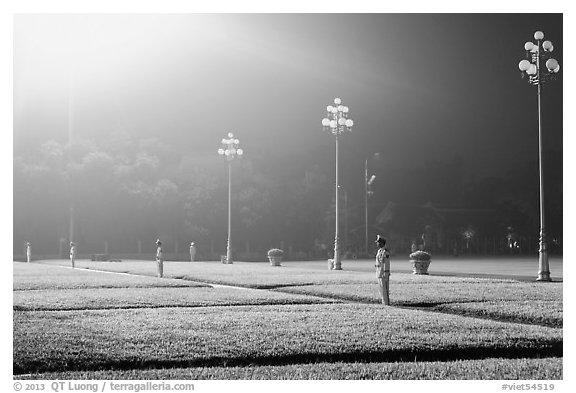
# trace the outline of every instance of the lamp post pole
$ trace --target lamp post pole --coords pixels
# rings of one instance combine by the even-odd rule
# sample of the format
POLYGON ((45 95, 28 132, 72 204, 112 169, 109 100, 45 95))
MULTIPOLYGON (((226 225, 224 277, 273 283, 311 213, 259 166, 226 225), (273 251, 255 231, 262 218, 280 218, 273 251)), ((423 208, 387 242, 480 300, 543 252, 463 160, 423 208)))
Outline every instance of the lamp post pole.
POLYGON ((540 228, 539 251, 539 264, 537 281, 551 281, 549 268, 547 238, 546 239, 545 220, 544 187, 543 154, 543 140, 541 116, 541 84, 554 78, 555 74, 559 73, 560 67, 558 61, 549 55, 553 50, 553 44, 549 41, 542 41, 545 34, 541 31, 535 31, 534 36, 536 43, 530 42, 526 42, 524 48, 526 51, 527 59, 521 60, 518 66, 520 70, 528 75, 528 82, 532 85, 537 85, 537 91, 538 124, 539 144, 539 182, 540 204, 540 228), (545 70, 542 69, 541 64, 545 60, 545 70))
POLYGON ((340 98, 335 98, 333 103, 337 106, 327 105, 327 117, 322 120, 322 124, 325 130, 330 131, 335 137, 335 155, 336 159, 335 182, 335 228, 334 251, 334 270, 342 270, 339 242, 339 189, 339 173, 338 144, 339 136, 345 132, 350 132, 354 122, 348 116, 349 108, 343 105, 340 98))
POLYGON ((227 244, 226 264, 233 264, 231 238, 231 201, 232 193, 231 195, 232 175, 232 162, 235 157, 241 157, 243 153, 242 149, 238 148, 239 140, 234 138, 233 133, 227 133, 228 139, 224 138, 222 140, 222 147, 218 151, 219 155, 226 158, 228 165, 228 221, 227 244))
POLYGON ((365 162, 365 174, 364 178, 365 194, 365 244, 365 254, 367 258, 369 250, 368 245, 368 180, 368 159, 366 159, 365 162))
POLYGON ((228 163, 228 218, 227 249, 226 260, 227 264, 232 264, 233 262, 231 250, 231 193, 231 185, 232 169, 231 160, 228 163))

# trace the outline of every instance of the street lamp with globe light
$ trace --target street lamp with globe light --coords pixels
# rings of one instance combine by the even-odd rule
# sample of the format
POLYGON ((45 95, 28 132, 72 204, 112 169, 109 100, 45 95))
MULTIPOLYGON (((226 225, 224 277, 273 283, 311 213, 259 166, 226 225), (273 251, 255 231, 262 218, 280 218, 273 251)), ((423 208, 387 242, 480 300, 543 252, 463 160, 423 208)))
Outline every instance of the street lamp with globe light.
POLYGON ((335 228, 334 251, 334 270, 342 270, 339 241, 339 207, 338 203, 339 199, 338 195, 339 191, 338 152, 338 137, 345 132, 351 132, 353 124, 353 120, 348 118, 349 108, 342 104, 342 100, 339 98, 335 98, 334 101, 335 106, 329 105, 327 107, 327 117, 321 120, 323 128, 335 136, 336 167, 335 176, 335 228))
POLYGON ((540 193, 540 233, 539 256, 539 268, 537 281, 551 281, 549 268, 548 255, 548 248, 545 227, 543 164, 543 151, 542 144, 543 140, 541 114, 541 89, 542 84, 555 78, 556 74, 560 71, 560 66, 557 60, 551 57, 554 47, 551 41, 542 41, 545 34, 541 31, 536 31, 534 34, 535 43, 530 41, 525 43, 524 47, 527 59, 521 60, 518 65, 523 77, 528 74, 528 82, 532 85, 537 86, 538 116, 539 146, 539 171, 540 193), (545 62, 545 67, 540 66, 545 62))
POLYGON ((221 140, 222 146, 218 151, 219 155, 226 158, 228 165, 228 222, 227 247, 226 264, 232 264, 233 262, 231 248, 231 190, 232 168, 232 161, 237 157, 241 157, 243 154, 243 150, 237 146, 239 146, 239 140, 233 137, 235 136, 231 132, 227 134, 228 139, 224 138, 221 140))

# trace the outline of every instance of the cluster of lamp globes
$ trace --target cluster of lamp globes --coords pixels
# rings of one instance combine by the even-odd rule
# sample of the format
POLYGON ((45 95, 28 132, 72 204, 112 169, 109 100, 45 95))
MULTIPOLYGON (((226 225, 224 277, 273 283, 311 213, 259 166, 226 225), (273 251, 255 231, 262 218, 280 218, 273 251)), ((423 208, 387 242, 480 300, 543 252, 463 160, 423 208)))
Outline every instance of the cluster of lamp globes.
POLYGON ((347 106, 342 105, 342 102, 340 98, 335 98, 333 103, 337 106, 328 105, 327 108, 328 115, 333 119, 327 118, 322 119, 322 123, 323 127, 328 127, 334 130, 338 129, 339 125, 341 127, 347 126, 345 127, 351 128, 353 125, 353 120, 347 118, 349 110, 347 106))
MULTIPOLYGON (((534 39, 537 40, 537 45, 530 41, 525 43, 524 47, 526 51, 531 53, 533 61, 540 55, 540 42, 544 37, 544 33, 541 31, 536 31, 534 35, 534 39)), ((532 77, 538 73, 538 66, 535 64, 525 59, 525 60, 520 61, 519 66, 520 71, 525 72, 532 77)), ((560 65, 556 59, 550 58, 545 63, 546 67, 550 73, 558 73, 560 69, 560 65)), ((552 52, 554 48, 552 42, 547 40, 547 41, 542 42, 542 49, 546 52, 552 52)))
POLYGON ((228 139, 224 138, 222 140, 222 145, 226 145, 226 148, 220 148, 217 153, 222 156, 225 156, 228 160, 232 160, 236 156, 242 156, 243 152, 242 148, 237 148, 239 141, 238 139, 235 139, 233 133, 228 133, 228 139))

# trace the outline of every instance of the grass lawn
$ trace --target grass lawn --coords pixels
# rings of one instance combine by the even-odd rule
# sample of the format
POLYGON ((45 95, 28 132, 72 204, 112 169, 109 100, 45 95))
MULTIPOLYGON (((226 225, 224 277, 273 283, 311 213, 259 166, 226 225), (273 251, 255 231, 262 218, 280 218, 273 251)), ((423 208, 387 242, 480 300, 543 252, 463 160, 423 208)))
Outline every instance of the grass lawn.
POLYGON ((552 381, 562 379, 562 358, 529 359, 531 358, 509 359, 489 358, 480 360, 466 360, 439 362, 335 362, 331 363, 323 362, 307 364, 297 364, 274 366, 257 366, 201 367, 180 368, 89 371, 45 373, 27 375, 18 379, 53 380, 61 379, 82 380, 89 379, 104 380, 108 379, 121 380, 141 379, 146 380, 209 380, 213 379, 222 380, 350 380, 376 379, 407 380, 523 380, 531 379, 552 381))
POLYGON ((14 291, 25 291, 43 289, 49 289, 53 290, 64 289, 107 288, 126 288, 175 287, 207 286, 205 284, 195 283, 190 281, 167 279, 162 279, 154 277, 146 277, 130 275, 113 275, 100 273, 96 274, 91 271, 87 271, 83 269, 76 269, 59 267, 34 263, 15 263, 13 271, 13 287, 14 291))
MULTIPOLYGON (((563 327, 562 283, 550 283, 545 284, 493 279, 460 279, 425 276, 416 276, 400 273, 390 280, 390 293, 392 305, 407 307, 421 307, 429 310, 453 313, 472 316, 485 317, 506 321, 508 320, 520 322, 541 324, 556 327, 563 327)), ((297 293, 371 303, 379 303, 378 285, 374 283, 367 283, 362 285, 354 284, 295 286, 277 289, 284 292, 297 293)))
MULTIPOLYGON (((362 283, 370 280, 374 281, 374 275, 366 272, 336 271, 311 271, 307 269, 289 266, 273 267, 266 263, 256 263, 236 262, 230 265, 217 262, 164 262, 164 276, 168 278, 181 278, 218 284, 236 285, 253 288, 268 288, 280 286, 321 284, 328 283, 362 283)), ((151 261, 96 262, 84 260, 76 261, 76 266, 80 268, 128 273, 147 276, 155 276, 157 272, 155 262, 151 261)), ((49 261, 44 263, 57 264, 66 266, 70 265, 62 261, 49 261)))
POLYGON ((90 311, 46 312, 17 312, 14 317, 14 373, 74 370, 122 369, 131 368, 238 365, 298 362, 333 361, 384 361, 476 359, 486 357, 508 357, 561 355, 562 330, 543 327, 503 323, 435 313, 361 304, 327 304, 319 305, 252 306, 197 308, 174 308, 90 311))
POLYGON ((394 274, 391 280, 392 308, 377 304, 378 294, 373 273, 338 271, 318 271, 251 263, 224 265, 217 263, 168 262, 164 272, 171 278, 155 279, 155 264, 151 262, 81 262, 77 266, 136 273, 150 276, 119 275, 43 264, 14 263, 13 367, 15 376, 72 379, 397 379, 562 379, 562 283, 541 284, 504 280, 394 274), (239 288, 206 285, 202 282, 243 285, 239 288), (263 290, 243 288, 272 288, 263 290))
POLYGON ((325 298, 319 298, 302 295, 256 290, 248 291, 244 289, 220 287, 161 287, 137 288, 91 288, 80 290, 48 290, 20 291, 14 292, 13 309, 20 311, 46 311, 89 310, 127 308, 191 307, 226 306, 270 304, 292 304, 333 303, 339 301, 325 298))

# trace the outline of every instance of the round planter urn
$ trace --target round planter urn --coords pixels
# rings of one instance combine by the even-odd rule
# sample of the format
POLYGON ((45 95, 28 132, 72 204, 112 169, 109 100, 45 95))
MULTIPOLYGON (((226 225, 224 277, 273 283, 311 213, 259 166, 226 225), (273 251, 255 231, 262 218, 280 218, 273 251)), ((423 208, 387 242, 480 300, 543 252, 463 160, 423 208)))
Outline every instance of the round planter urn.
POLYGON ((268 257, 271 266, 281 266, 282 257, 270 257, 270 256, 268 257))
POLYGON ((429 266, 431 261, 431 254, 427 252, 423 251, 417 251, 410 254, 409 258, 412 265, 413 273, 414 274, 427 275, 429 266))
POLYGON ((267 256, 270 262, 271 267, 272 266, 281 266, 281 262, 283 257, 283 251, 279 249, 272 249, 268 251, 267 256))

